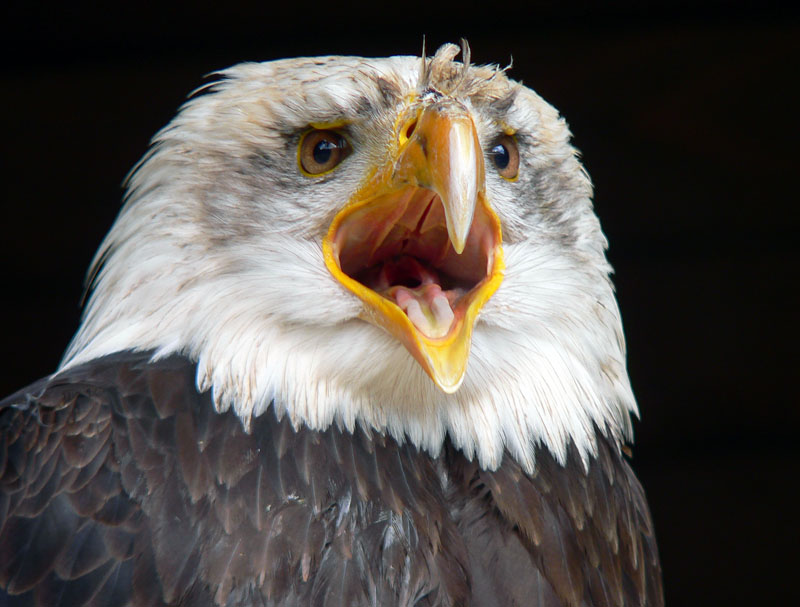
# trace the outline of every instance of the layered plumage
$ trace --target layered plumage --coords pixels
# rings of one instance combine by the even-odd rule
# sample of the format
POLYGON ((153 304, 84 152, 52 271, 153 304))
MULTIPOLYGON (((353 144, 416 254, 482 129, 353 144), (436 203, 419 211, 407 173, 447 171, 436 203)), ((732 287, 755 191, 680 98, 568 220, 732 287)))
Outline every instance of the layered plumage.
MULTIPOLYGON (((432 58, 316 58, 238 65, 192 98, 162 132, 132 176, 125 206, 97 256, 91 301, 60 372, 3 401, 0 461, 0 582, 9 604, 182 605, 552 605, 661 604, 661 585, 655 542, 643 493, 621 453, 635 406, 625 369, 623 334, 604 256, 605 241, 591 207, 591 185, 570 144, 568 129, 552 107, 497 69, 454 62, 456 47, 445 46, 432 58), (411 345, 401 343, 344 284, 321 246, 342 217, 370 191, 393 197, 407 139, 452 107, 480 145, 478 192, 491 210, 476 216, 473 233, 495 213, 502 233, 503 270, 495 263, 498 288, 482 306, 472 329, 468 363, 458 390, 448 394, 434 383, 411 345), (298 167, 298 145, 314 129, 339 133, 350 154, 333 170, 310 176, 298 167), (519 154, 519 174, 505 179, 493 154, 499 137, 512 138, 519 154)), ((431 259, 420 262, 446 288, 443 272, 431 259)), ((437 190, 425 214, 439 202, 449 211, 447 197, 437 190)), ((428 163, 435 154, 428 139, 420 144, 428 163)), ((432 187, 416 175, 413 188, 432 187)))

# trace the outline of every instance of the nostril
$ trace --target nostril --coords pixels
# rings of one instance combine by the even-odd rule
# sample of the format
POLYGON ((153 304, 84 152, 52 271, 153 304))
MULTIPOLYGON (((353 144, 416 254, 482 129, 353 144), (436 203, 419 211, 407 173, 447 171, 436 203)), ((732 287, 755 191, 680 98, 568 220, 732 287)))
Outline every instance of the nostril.
POLYGON ((405 133, 405 136, 407 139, 411 137, 417 125, 417 121, 413 120, 407 125, 405 133))

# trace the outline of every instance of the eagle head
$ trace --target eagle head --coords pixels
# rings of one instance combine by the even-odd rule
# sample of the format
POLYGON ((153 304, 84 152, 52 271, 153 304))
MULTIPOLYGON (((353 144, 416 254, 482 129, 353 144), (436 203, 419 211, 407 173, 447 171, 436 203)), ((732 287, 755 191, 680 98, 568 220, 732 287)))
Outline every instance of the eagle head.
POLYGON ((198 361, 197 388, 211 391, 218 411, 233 408, 245 426, 267 409, 318 430, 336 424, 388 433, 436 454, 446 438, 486 468, 496 468, 506 450, 528 470, 533 470, 536 446, 543 445, 562 461, 571 441, 585 458, 595 451, 595 426, 619 441, 629 436, 635 405, 625 367, 624 341, 605 254, 606 243, 591 205, 592 188, 559 114, 531 90, 508 78, 502 68, 470 65, 468 53, 457 63, 458 46, 445 45, 432 57, 320 57, 241 64, 220 73, 220 79, 197 92, 155 139, 129 179, 125 205, 94 261, 92 292, 81 326, 65 356, 64 367, 122 350, 153 350, 154 359, 178 352, 198 361))

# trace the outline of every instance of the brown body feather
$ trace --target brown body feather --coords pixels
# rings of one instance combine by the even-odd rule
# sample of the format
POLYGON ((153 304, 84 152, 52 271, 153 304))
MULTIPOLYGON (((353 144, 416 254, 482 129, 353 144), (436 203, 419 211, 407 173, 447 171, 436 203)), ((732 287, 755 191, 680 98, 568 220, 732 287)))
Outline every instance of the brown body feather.
POLYGON ((663 605, 659 565, 651 522, 641 487, 616 447, 598 433, 599 452, 586 471, 574 448, 563 467, 543 448, 537 453, 536 474, 529 476, 508 456, 496 471, 484 470, 447 444, 439 458, 375 433, 297 430, 270 412, 256 419, 249 435, 232 412, 215 413, 209 394, 195 391, 195 365, 178 356, 150 364, 146 354, 119 354, 78 366, 4 400, 0 412, 0 605, 82 606, 307 605, 334 606, 663 605))

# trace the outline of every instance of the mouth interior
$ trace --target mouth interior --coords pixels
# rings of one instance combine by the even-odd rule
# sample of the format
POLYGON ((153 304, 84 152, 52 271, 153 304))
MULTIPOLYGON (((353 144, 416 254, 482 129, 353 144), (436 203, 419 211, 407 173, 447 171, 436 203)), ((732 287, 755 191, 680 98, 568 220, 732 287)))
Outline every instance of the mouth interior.
POLYGON ((334 239, 338 251, 340 268, 349 277, 396 304, 423 335, 433 339, 446 337, 459 324, 470 301, 490 272, 494 245, 490 223, 482 204, 478 204, 464 251, 459 255, 453 250, 447 231, 444 209, 440 197, 433 191, 414 186, 380 197, 354 210, 342 220, 334 239))

